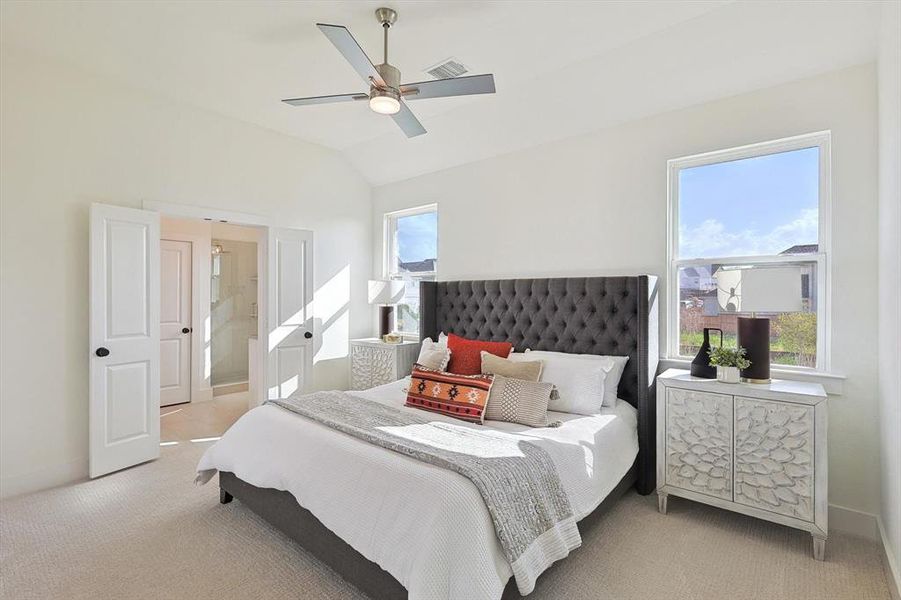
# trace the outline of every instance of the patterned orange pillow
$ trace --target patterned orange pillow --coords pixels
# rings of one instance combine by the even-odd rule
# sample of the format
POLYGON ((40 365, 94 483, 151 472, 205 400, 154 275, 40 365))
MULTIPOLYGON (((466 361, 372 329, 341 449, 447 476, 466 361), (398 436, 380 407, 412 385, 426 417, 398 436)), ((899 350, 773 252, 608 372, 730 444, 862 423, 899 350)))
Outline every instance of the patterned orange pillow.
POLYGON ((461 375, 430 369, 416 363, 412 371, 406 406, 437 412, 463 420, 479 423, 483 423, 485 410, 494 376, 489 374, 469 375, 461 375))

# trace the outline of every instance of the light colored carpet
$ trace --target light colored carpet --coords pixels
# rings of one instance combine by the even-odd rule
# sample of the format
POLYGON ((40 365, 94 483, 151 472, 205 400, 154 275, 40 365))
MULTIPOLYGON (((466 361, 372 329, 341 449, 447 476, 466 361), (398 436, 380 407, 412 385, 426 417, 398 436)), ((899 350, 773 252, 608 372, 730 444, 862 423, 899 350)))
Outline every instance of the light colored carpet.
MULTIPOLYGON (((360 594, 306 552, 237 502, 220 506, 215 482, 202 487, 193 486, 193 469, 207 443, 181 442, 164 448, 161 460, 92 481, 0 502, 0 597, 11 599, 65 599, 188 598, 205 599, 284 598, 325 599, 362 598, 360 594)), ((620 600, 658 598, 694 600, 732 598, 886 600, 889 596, 878 548, 873 542, 834 533, 827 544, 827 562, 812 561, 808 534, 671 497, 669 515, 657 514, 655 497, 640 497, 631 492, 604 516, 583 527, 583 546, 540 578, 532 599, 605 599, 620 600)))

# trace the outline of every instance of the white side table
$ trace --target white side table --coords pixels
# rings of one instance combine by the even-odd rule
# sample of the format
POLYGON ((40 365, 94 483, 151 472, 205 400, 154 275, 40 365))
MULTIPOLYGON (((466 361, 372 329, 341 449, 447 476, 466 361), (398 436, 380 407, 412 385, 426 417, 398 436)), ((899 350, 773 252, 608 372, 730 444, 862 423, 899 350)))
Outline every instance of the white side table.
POLYGON ((828 532, 827 396, 821 384, 778 380, 765 384, 729 384, 693 377, 685 370, 670 369, 657 378, 657 489, 660 512, 666 513, 668 495, 678 496, 807 531, 812 534, 814 559, 823 560, 828 532))
POLYGON ((410 374, 413 365, 418 358, 420 347, 420 342, 406 341, 394 344, 386 343, 377 338, 367 338, 350 340, 350 390, 362 390, 392 382, 402 378, 410 374))

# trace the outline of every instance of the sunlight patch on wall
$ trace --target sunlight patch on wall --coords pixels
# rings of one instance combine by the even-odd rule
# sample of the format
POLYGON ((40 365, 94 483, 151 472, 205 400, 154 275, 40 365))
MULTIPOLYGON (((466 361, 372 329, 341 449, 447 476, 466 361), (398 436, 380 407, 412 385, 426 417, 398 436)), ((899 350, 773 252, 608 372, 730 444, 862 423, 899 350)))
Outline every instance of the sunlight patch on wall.
POLYGON ((328 327, 323 327, 321 333, 321 345, 314 356, 314 363, 324 360, 342 358, 348 356, 349 348, 349 331, 350 327, 349 312, 346 306, 343 311, 331 321, 328 327))
POLYGON ((319 345, 314 356, 314 363, 325 360, 347 357, 348 353, 349 335, 350 266, 346 265, 317 289, 314 295, 315 318, 319 332, 319 345))

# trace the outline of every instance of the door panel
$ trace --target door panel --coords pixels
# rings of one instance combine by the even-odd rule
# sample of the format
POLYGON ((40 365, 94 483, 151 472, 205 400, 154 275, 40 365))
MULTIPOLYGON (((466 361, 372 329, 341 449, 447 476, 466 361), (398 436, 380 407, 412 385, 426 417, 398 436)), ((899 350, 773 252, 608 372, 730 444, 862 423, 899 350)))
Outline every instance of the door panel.
POLYGON ((814 491, 814 407, 784 402, 775 402, 735 396, 735 502, 808 521, 814 521, 813 495, 814 491))
POLYGON ((160 268, 161 272, 161 298, 160 313, 161 323, 179 323, 182 314, 181 307, 182 301, 180 284, 182 267, 182 252, 175 242, 168 240, 161 240, 160 268))
POLYGON ((109 268, 106 273, 107 279, 106 285, 107 327, 106 336, 110 339, 137 336, 148 336, 150 328, 147 297, 149 284, 148 279, 146 249, 149 243, 146 224, 119 220, 109 219, 105 221, 107 242, 105 260, 109 268))
POLYGON ((172 340, 161 340, 161 353, 160 374, 161 396, 163 390, 174 388, 178 387, 181 383, 181 374, 180 370, 181 356, 181 341, 177 339, 172 340))
POLYGON ((270 228, 267 242, 268 264, 268 342, 267 397, 273 399, 286 397, 296 392, 307 391, 310 387, 309 376, 312 370, 312 360, 315 338, 312 307, 313 293, 312 260, 313 248, 313 236, 311 231, 270 228))
POLYGON ((110 446, 149 435, 148 415, 153 407, 148 406, 148 399, 151 395, 150 367, 147 361, 109 366, 107 370, 106 411, 106 418, 108 426, 106 444, 110 446), (129 402, 116 401, 121 398, 129 398, 129 402))
POLYGON ((732 456, 733 398, 729 395, 678 389, 667 389, 666 404, 666 484, 676 487, 728 500, 733 498, 732 456))
POLYGON ((90 213, 90 339, 89 356, 90 388, 89 392, 90 476, 95 477, 159 457, 159 390, 160 340, 157 325, 159 318, 159 215, 153 212, 94 203, 90 213))
POLYGON ((164 406, 191 401, 191 374, 192 284, 192 243, 187 241, 160 240, 160 335, 161 339, 160 352, 161 358, 160 405, 164 406))

